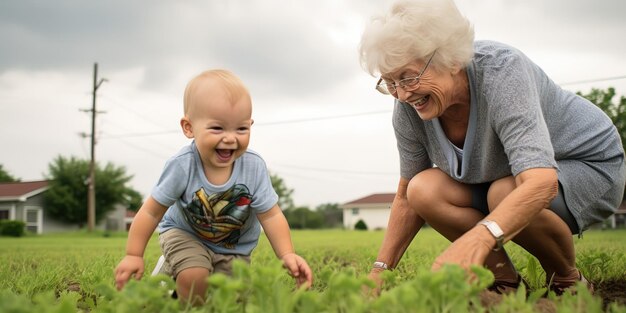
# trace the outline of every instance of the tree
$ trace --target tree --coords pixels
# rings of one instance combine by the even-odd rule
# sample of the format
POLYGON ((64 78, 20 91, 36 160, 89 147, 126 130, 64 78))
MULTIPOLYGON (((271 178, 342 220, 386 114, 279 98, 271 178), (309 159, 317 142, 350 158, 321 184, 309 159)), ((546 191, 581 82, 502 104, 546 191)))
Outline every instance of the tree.
POLYGON ((127 203, 128 205, 128 209, 132 211, 137 212, 140 208, 143 203, 143 197, 138 191, 129 188, 127 191, 126 196, 127 203))
POLYGON ((279 198, 278 203, 279 207, 283 210, 288 210, 294 208, 294 203, 292 198, 293 190, 287 187, 282 178, 275 174, 270 174, 271 183, 279 198))
POLYGON ((299 207, 286 210, 284 213, 291 228, 294 229, 317 229, 322 228, 323 224, 323 220, 321 215, 318 212, 312 211, 307 207, 299 207))
MULTIPOLYGON (((621 96, 618 103, 613 103, 613 97, 616 95, 614 87, 609 87, 606 91, 596 88, 592 88, 591 92, 585 95, 578 91, 577 94, 589 100, 604 111, 609 117, 615 126, 621 138, 623 148, 626 152, 626 97, 621 96)), ((626 193, 624 193, 624 200, 626 200, 626 193)))
POLYGON ((18 182, 21 180, 18 178, 16 178, 11 175, 5 170, 4 169, 2 164, 0 164, 0 182, 18 182))
POLYGON ((338 203, 326 203, 317 206, 316 210, 321 216, 323 220, 323 228, 334 228, 343 226, 343 210, 340 208, 338 203))
MULTIPOLYGON (((59 220, 78 225, 82 228, 87 221, 87 180, 89 176, 89 160, 81 160, 74 157, 68 158, 59 156, 49 164, 49 175, 46 175, 50 182, 45 198, 47 211, 53 216, 59 220)), ((141 202, 141 194, 126 185, 133 177, 126 174, 126 169, 109 163, 102 169, 97 163, 95 170, 97 179, 96 184, 96 223, 100 221, 119 204, 127 207, 131 205, 136 209, 141 202)))
POLYGON ((626 97, 622 96, 620 97, 619 102, 615 103, 613 101, 614 96, 616 95, 614 87, 610 87, 606 90, 594 88, 587 94, 583 94, 579 91, 577 94, 589 100, 605 112, 616 127, 621 137, 623 147, 626 151, 626 97))

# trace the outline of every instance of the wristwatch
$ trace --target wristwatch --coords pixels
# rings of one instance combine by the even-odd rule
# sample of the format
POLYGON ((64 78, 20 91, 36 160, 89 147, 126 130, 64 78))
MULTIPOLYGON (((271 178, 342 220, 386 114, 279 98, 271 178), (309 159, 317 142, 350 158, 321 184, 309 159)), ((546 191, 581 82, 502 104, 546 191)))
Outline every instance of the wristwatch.
POLYGON ((383 262, 377 261, 373 263, 373 268, 380 268, 386 270, 390 269, 389 268, 387 264, 383 262))
POLYGON ((480 221, 478 224, 483 225, 486 227, 495 239, 496 241, 496 247, 492 250, 496 251, 498 251, 503 247, 504 239, 504 233, 497 223, 493 221, 485 219, 480 221))

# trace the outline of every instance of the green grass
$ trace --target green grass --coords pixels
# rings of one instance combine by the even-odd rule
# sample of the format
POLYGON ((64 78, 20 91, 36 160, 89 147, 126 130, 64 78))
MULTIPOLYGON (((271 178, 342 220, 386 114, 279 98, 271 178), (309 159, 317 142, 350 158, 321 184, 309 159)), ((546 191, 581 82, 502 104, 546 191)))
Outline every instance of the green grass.
MULTIPOLYGON (((429 271, 432 262, 437 255, 447 247, 448 241, 431 229, 423 229, 410 246, 396 271, 386 274, 385 294, 376 300, 364 298, 360 291, 384 236, 382 231, 350 231, 336 230, 314 231, 292 231, 296 251, 307 260, 316 275, 313 289, 307 292, 295 291, 291 278, 284 272, 265 238, 261 238, 258 247, 253 253, 251 266, 239 270, 239 276, 230 279, 212 278, 212 307, 215 312, 225 312, 233 308, 237 312, 242 312, 241 303, 247 312, 293 311, 308 312, 306 307, 329 312, 384 312, 383 308, 395 307, 401 312, 405 306, 414 306, 424 292, 434 292, 431 296, 449 304, 458 309, 474 297, 478 287, 470 287, 460 278, 454 286, 452 277, 462 275, 452 270, 439 278, 429 271), (435 282, 447 286, 449 294, 460 297, 454 298, 441 295, 435 282)), ((160 309, 194 311, 188 308, 179 308, 178 303, 164 296, 164 290, 155 280, 147 279, 131 284, 122 292, 113 291, 113 270, 125 253, 126 233, 109 234, 77 232, 72 233, 16 238, 0 237, 0 312, 75 312, 81 310, 103 312, 149 312, 150 304, 155 305, 160 309), (21 304, 22 310, 10 310, 8 302, 21 304)), ((577 254, 577 266, 582 269, 588 279, 597 282, 624 279, 626 272, 626 242, 626 230, 598 231, 586 231, 583 239, 575 239, 577 254)), ((517 245, 509 243, 506 247, 523 276, 529 279, 532 289, 540 288, 544 278, 537 261, 517 245)), ((589 305, 576 309, 575 301, 566 297, 558 302, 566 306, 565 312, 593 312, 600 298, 590 296, 589 305)), ((146 272, 150 273, 160 253, 156 234, 149 243, 146 253, 146 272)), ((511 308, 518 306, 533 308, 533 300, 517 299, 505 303, 511 308)), ((446 303, 425 303, 421 305, 434 305, 426 309, 438 312, 445 311, 446 303)), ((616 305, 607 309, 615 312, 626 311, 625 307, 616 305)), ((473 311, 481 311, 480 305, 472 305, 473 311)))

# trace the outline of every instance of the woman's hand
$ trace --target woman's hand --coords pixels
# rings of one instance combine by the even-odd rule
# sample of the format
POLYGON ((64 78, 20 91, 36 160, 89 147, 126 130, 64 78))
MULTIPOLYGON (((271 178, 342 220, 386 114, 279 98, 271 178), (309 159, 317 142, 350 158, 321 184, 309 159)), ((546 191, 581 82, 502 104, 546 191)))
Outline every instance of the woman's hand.
POLYGON ((381 277, 380 276, 384 269, 380 268, 372 268, 368 276, 368 278, 374 282, 376 287, 372 288, 368 287, 364 288, 364 292, 368 295, 377 296, 379 296, 381 292, 383 281, 381 277))
POLYGON ((480 225, 478 225, 467 232, 456 240, 441 254, 436 258, 432 266, 432 270, 437 271, 445 264, 457 264, 467 270, 469 270, 472 265, 483 265, 488 255, 495 246, 496 241, 486 228, 480 225))

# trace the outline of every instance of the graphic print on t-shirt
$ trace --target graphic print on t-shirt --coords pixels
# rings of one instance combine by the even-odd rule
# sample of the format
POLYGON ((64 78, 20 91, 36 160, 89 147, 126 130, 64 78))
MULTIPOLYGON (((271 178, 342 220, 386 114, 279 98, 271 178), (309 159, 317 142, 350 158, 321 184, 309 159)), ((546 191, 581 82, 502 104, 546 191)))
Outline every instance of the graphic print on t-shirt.
POLYGON ((241 235, 241 229, 250 214, 250 210, 249 206, 252 198, 246 185, 237 184, 225 191, 208 195, 202 187, 194 193, 193 198, 189 205, 182 210, 187 221, 200 237, 214 243, 225 247, 231 249, 238 243, 241 235))

